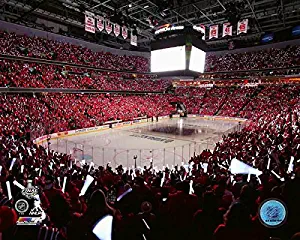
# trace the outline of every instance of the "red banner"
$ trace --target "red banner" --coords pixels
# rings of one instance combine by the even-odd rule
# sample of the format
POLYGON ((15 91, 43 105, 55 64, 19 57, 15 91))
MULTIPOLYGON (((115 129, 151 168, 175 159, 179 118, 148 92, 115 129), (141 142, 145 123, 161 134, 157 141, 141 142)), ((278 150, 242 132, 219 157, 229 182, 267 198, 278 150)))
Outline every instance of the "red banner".
POLYGON ((106 23, 105 28, 107 33, 110 34, 112 31, 112 23, 108 20, 106 20, 106 23))
POLYGON ((93 33, 95 33, 95 17, 93 13, 86 11, 85 14, 85 31, 93 33))
POLYGON ((211 27, 210 25, 209 32, 209 39, 216 38, 218 38, 218 25, 212 25, 211 27))
POLYGON ((137 35, 135 35, 134 36, 133 31, 131 31, 131 45, 136 46, 137 46, 137 35))
POLYGON ((114 33, 117 38, 120 34, 120 25, 116 24, 114 24, 114 33))
POLYGON ((125 39, 127 39, 128 35, 128 31, 127 27, 123 26, 122 29, 122 37, 125 39))
POLYGON ((199 25, 194 25, 193 28, 195 30, 202 33, 203 35, 202 40, 205 40, 205 26, 201 24, 199 25))
POLYGON ((105 27, 104 20, 104 18, 100 16, 97 16, 97 27, 99 31, 103 31, 105 27))
POLYGON ((229 23, 224 23, 223 26, 223 32, 222 37, 228 36, 232 36, 232 25, 229 23))
POLYGON ((248 27, 248 19, 243 19, 245 20, 241 20, 238 22, 237 29, 237 35, 241 34, 242 33, 247 33, 248 27))

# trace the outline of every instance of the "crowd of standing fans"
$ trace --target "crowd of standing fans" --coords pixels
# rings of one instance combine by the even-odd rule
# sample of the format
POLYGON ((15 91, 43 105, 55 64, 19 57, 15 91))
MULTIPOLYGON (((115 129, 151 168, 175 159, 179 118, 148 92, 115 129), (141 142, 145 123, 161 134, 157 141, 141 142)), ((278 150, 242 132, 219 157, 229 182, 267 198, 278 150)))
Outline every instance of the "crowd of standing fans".
MULTIPOLYGON (((267 86, 263 88, 235 89, 215 89, 211 91, 212 99, 226 94, 227 111, 234 102, 235 96, 249 97, 249 102, 239 114, 252 120, 241 132, 230 133, 217 143, 213 151, 206 150, 200 155, 194 157, 189 161, 194 163, 190 172, 181 166, 157 170, 151 166, 151 162, 143 168, 129 170, 121 166, 103 166, 89 170, 89 165, 76 165, 71 155, 60 154, 35 145, 30 139, 31 130, 36 125, 40 125, 43 130, 53 127, 52 131, 56 131, 86 127, 97 125, 96 119, 101 119, 104 109, 116 105, 120 112, 107 111, 109 119, 114 119, 123 114, 129 119, 147 109, 156 113, 160 108, 164 109, 160 114, 168 114, 172 108, 167 95, 129 97, 104 95, 94 96, 69 94, 15 95, 1 95, 1 102, 1 144, 0 148, 2 189, 1 202, 3 214, 7 210, 12 222, 1 231, 6 239, 28 239, 49 237, 53 233, 59 239, 94 239, 90 232, 94 223, 106 214, 112 214, 114 218, 114 239, 162 239, 166 238, 181 239, 185 237, 192 239, 267 239, 272 236, 287 239, 300 230, 298 219, 300 208, 296 201, 300 195, 298 188, 300 174, 297 161, 300 157, 300 109, 299 86, 267 86), (19 189, 11 183, 13 199, 8 200, 5 182, 16 180, 25 186, 27 179, 33 179, 35 185, 40 186, 42 206, 47 215, 46 225, 29 228, 14 225, 14 214, 7 207, 12 206, 19 189), (289 215, 287 223, 280 229, 270 230, 262 226, 257 217, 258 205, 269 196, 281 199, 287 204, 289 215), (233 180, 227 169, 233 157, 263 171, 259 181, 253 176, 247 180, 247 175, 235 175, 233 180), (96 180, 83 197, 78 196, 87 174, 92 175, 96 180), (291 157, 295 157, 294 176, 287 173, 287 166, 291 157), (63 179, 66 175, 68 179, 65 194, 61 190, 61 184, 56 177, 63 179), (115 200, 130 188, 133 190, 119 201, 115 200), (208 163, 207 173, 201 166, 202 161, 208 163), (193 180, 194 194, 190 194, 190 180, 193 180), (284 180, 278 178, 270 172, 272 170, 279 174, 284 180), (10 170, 11 162, 15 157, 16 161, 10 170), (107 196, 115 195, 114 200, 107 196), (269 158, 271 166, 267 169, 269 158), (26 166, 21 173, 22 165, 26 166), (40 176, 38 170, 43 169, 40 176), (70 169, 71 160, 73 164, 70 169)), ((234 106, 232 112, 237 113, 234 106)))
MULTIPOLYGON (((76 240, 97 239, 92 231, 96 223, 106 215, 113 216, 112 239, 152 240, 157 239, 169 239, 240 240, 299 239, 300 191, 300 86, 293 84, 247 86, 229 86, 206 88, 176 88, 175 93, 139 95, 43 93, 0 94, 0 239, 76 240), (224 135, 212 150, 206 150, 189 160, 187 169, 184 165, 156 169, 151 161, 144 166, 135 166, 129 170, 126 166, 93 166, 68 154, 58 153, 46 147, 34 144, 33 139, 46 134, 101 125, 110 120, 132 120, 139 117, 167 116, 175 110, 172 102, 183 102, 189 113, 203 115, 215 115, 248 118, 244 129, 224 135), (13 209, 20 194, 20 188, 14 182, 26 186, 30 179, 34 185, 39 187, 40 203, 45 215, 43 223, 37 226, 17 226, 18 213, 13 209), (263 200, 273 197, 281 200, 287 205, 288 219, 280 228, 269 229, 261 224, 258 218, 258 209, 263 200), (231 174, 229 169, 230 161, 235 158, 263 172, 260 176, 251 175, 231 174), (85 181, 92 176, 94 180, 84 195, 80 194, 85 181), (6 183, 11 185, 11 197, 6 183), (292 170, 290 164, 292 158, 293 162, 292 170), (203 167, 206 162, 207 170, 203 167)), ((77 69, 58 66, 5 60, 0 62, 0 87, 65 88, 106 90, 162 91, 171 83, 167 80, 157 80, 144 76, 145 80, 135 79, 123 80, 129 76, 118 73, 81 72, 77 69)), ((119 70, 149 71, 149 60, 139 57, 116 56, 109 53, 97 53, 82 47, 36 37, 19 36, 12 33, 0 32, 0 52, 9 55, 41 58, 119 70)), ((273 49, 266 51, 209 57, 207 71, 238 70, 299 65, 299 47, 288 47, 284 49, 273 49)))

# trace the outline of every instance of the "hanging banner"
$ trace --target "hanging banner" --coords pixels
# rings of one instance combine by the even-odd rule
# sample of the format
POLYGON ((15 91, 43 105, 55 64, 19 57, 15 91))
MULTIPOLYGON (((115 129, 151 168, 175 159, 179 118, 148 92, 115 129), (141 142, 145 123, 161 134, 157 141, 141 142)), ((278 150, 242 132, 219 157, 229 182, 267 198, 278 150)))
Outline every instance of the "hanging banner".
POLYGON ((97 27, 99 31, 103 31, 105 27, 104 18, 100 16, 97 16, 97 27))
POLYGON ((194 30, 203 34, 202 39, 203 40, 205 40, 205 26, 201 24, 202 25, 194 25, 193 28, 194 30))
POLYGON ((114 24, 114 33, 117 38, 120 34, 120 25, 116 24, 114 24))
POLYGON ((229 23, 224 23, 223 26, 223 32, 222 37, 228 36, 232 36, 232 25, 229 23))
POLYGON ((86 11, 85 14, 85 31, 93 33, 95 33, 95 15, 93 13, 86 11))
POLYGON ((112 22, 111 24, 110 20, 106 20, 105 28, 107 33, 110 34, 112 31, 112 22))
POLYGON ((127 27, 123 26, 122 29, 122 37, 125 39, 127 39, 128 35, 128 31, 127 27))
POLYGON ((209 32, 209 39, 216 38, 218 38, 218 25, 212 25, 211 27, 210 25, 209 32))
POLYGON ((131 31, 131 45, 136 46, 137 46, 137 35, 135 35, 134 36, 133 31, 131 31))
POLYGON ((247 33, 248 27, 248 19, 243 19, 245 20, 241 20, 238 22, 237 29, 237 35, 241 34, 242 33, 247 33))

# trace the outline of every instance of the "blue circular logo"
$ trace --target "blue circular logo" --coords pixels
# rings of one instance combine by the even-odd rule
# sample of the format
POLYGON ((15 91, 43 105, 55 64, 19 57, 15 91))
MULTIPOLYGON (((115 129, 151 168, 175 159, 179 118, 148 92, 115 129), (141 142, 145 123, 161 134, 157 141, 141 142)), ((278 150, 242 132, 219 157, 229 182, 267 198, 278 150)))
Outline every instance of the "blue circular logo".
POLYGON ((287 216, 287 209, 285 205, 281 200, 277 199, 267 199, 260 205, 259 210, 259 218, 262 224, 266 226, 267 227, 273 228, 278 227, 285 223, 287 216))

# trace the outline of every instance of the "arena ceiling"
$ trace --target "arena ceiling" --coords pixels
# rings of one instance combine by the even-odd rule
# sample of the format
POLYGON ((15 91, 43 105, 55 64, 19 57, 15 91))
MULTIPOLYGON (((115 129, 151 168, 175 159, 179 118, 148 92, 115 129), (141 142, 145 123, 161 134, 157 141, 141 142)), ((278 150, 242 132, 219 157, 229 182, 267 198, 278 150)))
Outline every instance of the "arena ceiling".
POLYGON ((237 1, 227 0, 131 0, 89 0, 85 1, 81 0, 1 0, 1 17, 14 22, 20 22, 33 23, 37 18, 50 19, 54 21, 83 28, 84 18, 84 11, 88 10, 98 14, 123 21, 132 28, 136 27, 139 35, 139 43, 146 45, 153 38, 153 34, 155 27, 167 23, 185 25, 206 24, 204 25, 219 24, 227 22, 229 18, 248 18, 250 23, 250 35, 260 34, 265 32, 276 31, 293 26, 300 23, 300 0, 241 0, 237 1))

